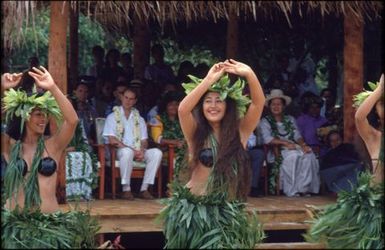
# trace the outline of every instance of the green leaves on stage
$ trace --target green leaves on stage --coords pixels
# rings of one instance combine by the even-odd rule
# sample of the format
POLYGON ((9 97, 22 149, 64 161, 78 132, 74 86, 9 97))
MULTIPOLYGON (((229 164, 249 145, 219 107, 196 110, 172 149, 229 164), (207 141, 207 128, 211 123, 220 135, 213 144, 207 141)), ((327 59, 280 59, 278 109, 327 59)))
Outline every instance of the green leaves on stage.
POLYGON ((374 185, 370 183, 372 177, 370 173, 363 173, 359 175, 357 186, 350 192, 342 191, 338 194, 337 203, 329 206, 312 221, 312 226, 308 233, 304 235, 306 240, 310 242, 323 242, 328 248, 337 249, 383 249, 384 245, 384 240, 382 228, 383 220, 384 198, 383 187, 384 183, 374 185))
POLYGON ((230 202, 226 200, 227 193, 216 193, 203 196, 195 196, 187 188, 173 182, 172 190, 174 191, 172 197, 163 201, 167 205, 161 212, 157 220, 164 223, 164 233, 166 240, 166 248, 175 248, 184 249, 188 248, 199 249, 237 248, 236 249, 254 248, 256 243, 261 242, 264 237, 262 226, 258 221, 254 211, 250 214, 246 212, 245 204, 237 201, 230 202))

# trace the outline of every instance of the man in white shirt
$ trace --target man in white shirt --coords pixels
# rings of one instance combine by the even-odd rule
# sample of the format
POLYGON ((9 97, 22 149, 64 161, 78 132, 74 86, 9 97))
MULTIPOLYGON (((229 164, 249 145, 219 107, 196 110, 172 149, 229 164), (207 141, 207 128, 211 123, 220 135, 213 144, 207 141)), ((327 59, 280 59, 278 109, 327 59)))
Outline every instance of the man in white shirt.
POLYGON ((148 136, 146 123, 134 106, 137 101, 137 96, 134 90, 130 89, 126 89, 121 97, 121 106, 115 106, 112 113, 107 116, 103 132, 103 136, 107 137, 110 144, 116 145, 117 151, 117 157, 119 161, 121 180, 123 192, 121 198, 129 200, 133 200, 134 198, 131 192, 130 180, 134 162, 145 162, 145 173, 138 198, 153 199, 152 195, 148 191, 148 186, 154 184, 154 181, 157 170, 160 165, 162 157, 162 151, 156 148, 148 149, 148 136))

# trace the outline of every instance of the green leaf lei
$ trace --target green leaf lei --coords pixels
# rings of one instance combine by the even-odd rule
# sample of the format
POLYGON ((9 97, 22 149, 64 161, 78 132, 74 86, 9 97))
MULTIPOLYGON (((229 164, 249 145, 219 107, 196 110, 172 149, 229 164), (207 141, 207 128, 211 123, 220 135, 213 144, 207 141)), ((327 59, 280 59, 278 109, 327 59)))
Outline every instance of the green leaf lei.
MULTIPOLYGON (((266 118, 270 125, 272 133, 272 136, 277 139, 279 139, 281 135, 283 137, 289 135, 289 140, 293 141, 294 143, 294 126, 289 116, 285 115, 283 116, 282 123, 283 123, 286 134, 280 134, 278 130, 277 123, 273 116, 271 115, 267 115, 266 118)), ((281 163, 282 165, 283 158, 281 154, 281 149, 279 146, 279 156, 275 158, 275 160, 269 172, 269 191, 270 193, 274 193, 277 183, 276 184, 277 177, 279 174, 281 163)))
POLYGON ((11 151, 11 157, 10 162, 6 170, 4 180, 5 194, 5 198, 8 199, 13 197, 16 203, 19 188, 24 188, 25 200, 24 208, 29 209, 35 207, 39 207, 41 203, 37 174, 38 174, 38 168, 44 148, 44 139, 42 135, 38 141, 37 148, 33 160, 30 174, 25 182, 23 175, 24 166, 24 162, 20 154, 22 146, 22 143, 19 139, 12 148, 11 151))
MULTIPOLYGON (((163 124, 164 129, 162 133, 162 137, 168 139, 175 139, 184 140, 184 136, 180 126, 179 120, 177 119, 173 121, 168 118, 167 114, 164 113, 160 115, 160 119, 163 124)), ((182 148, 175 147, 175 161, 174 174, 173 178, 178 179, 181 168, 187 167, 187 164, 183 164, 183 162, 185 158, 185 154, 187 150, 187 146, 185 143, 182 148)))
MULTIPOLYGON (((242 94, 243 89, 245 85, 245 81, 241 80, 240 78, 230 87, 230 80, 228 74, 225 74, 215 83, 209 88, 209 91, 218 92, 222 101, 228 97, 236 101, 237 108, 239 116, 243 117, 246 111, 247 106, 251 101, 248 96, 242 94)), ((187 76, 193 81, 189 83, 181 83, 185 90, 185 93, 188 94, 199 85, 203 80, 192 75, 187 76)))

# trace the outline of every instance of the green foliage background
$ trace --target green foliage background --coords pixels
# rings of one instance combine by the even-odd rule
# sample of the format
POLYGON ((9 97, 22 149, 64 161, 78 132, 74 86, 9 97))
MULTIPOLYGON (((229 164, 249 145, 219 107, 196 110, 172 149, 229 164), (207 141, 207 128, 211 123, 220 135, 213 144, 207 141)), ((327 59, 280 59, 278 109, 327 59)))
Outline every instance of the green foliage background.
MULTIPOLYGON (((12 72, 24 70, 28 68, 28 59, 33 56, 38 56, 41 65, 47 66, 49 37, 50 17, 50 10, 46 9, 39 12, 34 19, 25 20, 22 35, 23 42, 19 46, 14 48, 10 57, 6 59, 12 72), (30 24, 34 21, 34 27, 30 24)), ((91 51, 93 46, 99 45, 105 48, 105 53, 111 48, 116 48, 122 53, 127 52, 132 53, 133 47, 133 41, 124 36, 110 33, 104 30, 100 24, 93 21, 88 17, 80 13, 79 16, 79 75, 86 74, 87 69, 93 62, 91 51)), ((165 49, 165 61, 171 65, 176 75, 180 63, 185 60, 191 61, 195 66, 201 62, 211 65, 218 59, 208 49, 200 46, 193 46, 190 48, 180 48, 177 42, 169 38, 161 38, 159 35, 152 43, 161 43, 165 49)), ((70 36, 67 35, 67 42, 70 36)))

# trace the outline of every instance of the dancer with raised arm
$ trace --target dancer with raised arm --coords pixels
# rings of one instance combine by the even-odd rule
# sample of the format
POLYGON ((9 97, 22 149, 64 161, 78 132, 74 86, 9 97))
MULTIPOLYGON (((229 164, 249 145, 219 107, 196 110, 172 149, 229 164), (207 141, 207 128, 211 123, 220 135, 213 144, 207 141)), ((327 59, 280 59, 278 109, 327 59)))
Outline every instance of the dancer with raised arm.
POLYGON ((183 84, 187 94, 180 104, 178 112, 182 130, 188 146, 189 166, 191 170, 191 178, 184 187, 174 181, 173 190, 173 195, 168 201, 166 208, 162 211, 161 216, 164 220, 164 230, 167 248, 252 248, 264 237, 262 229, 255 216, 249 216, 245 210, 245 201, 250 188, 250 163, 246 148, 247 140, 259 122, 265 101, 263 91, 255 74, 249 66, 231 59, 214 65, 203 80, 190 76, 193 82, 188 84, 183 84), (240 78, 231 86, 229 77, 226 73, 237 75, 246 79, 250 90, 251 100, 242 93, 244 82, 240 78))
POLYGON ((7 132, 3 145, 3 154, 7 164, 4 180, 4 193, 6 201, 5 205, 2 209, 2 248, 51 248, 95 247, 93 236, 98 229, 96 224, 88 213, 75 211, 64 213, 60 211, 56 195, 57 173, 58 165, 64 151, 73 136, 75 128, 78 122, 78 118, 75 111, 70 103, 57 86, 48 71, 42 65, 39 69, 34 67, 23 74, 11 74, 7 73, 2 76, 1 89, 5 91, 3 99, 2 97, 3 110, 6 114, 7 132), (55 118, 61 126, 57 133, 48 138, 43 135, 50 116, 55 118), (36 87, 40 88, 44 93, 36 91, 36 87), (17 88, 19 81, 21 86, 17 88))
POLYGON ((327 248, 346 249, 384 249, 384 235, 382 229, 383 219, 384 197, 383 157, 384 143, 383 127, 384 123, 384 76, 383 73, 378 84, 368 83, 373 91, 364 91, 354 97, 354 105, 358 108, 355 115, 356 126, 359 134, 364 141, 370 155, 373 167, 372 174, 368 171, 359 175, 357 185, 353 187, 351 192, 342 191, 338 193, 337 203, 329 206, 315 221, 309 233, 305 236, 308 241, 316 241, 324 243, 327 248), (379 118, 380 125, 379 129, 375 128, 369 124, 367 117, 374 107, 379 118))

